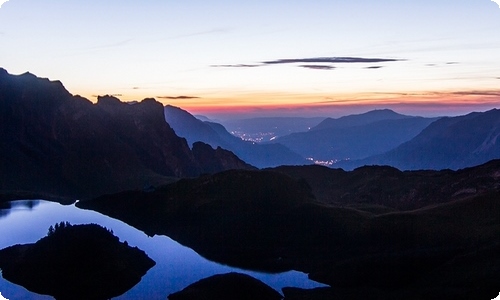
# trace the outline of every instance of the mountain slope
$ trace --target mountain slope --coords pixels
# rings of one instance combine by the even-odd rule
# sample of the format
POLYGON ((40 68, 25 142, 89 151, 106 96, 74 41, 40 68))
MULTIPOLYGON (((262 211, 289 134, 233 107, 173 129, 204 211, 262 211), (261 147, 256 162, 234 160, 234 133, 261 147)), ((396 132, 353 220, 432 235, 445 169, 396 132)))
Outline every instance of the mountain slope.
POLYGON ((292 150, 306 157, 313 158, 314 160, 333 161, 349 159, 358 159, 385 152, 411 139, 419 133, 436 119, 430 118, 404 116, 399 114, 387 112, 383 114, 375 114, 378 118, 389 114, 393 119, 378 120, 371 122, 374 118, 368 113, 369 119, 361 119, 359 114, 354 120, 353 126, 348 126, 348 116, 344 119, 333 119, 330 123, 330 127, 327 127, 326 121, 319 126, 307 132, 296 133, 276 139, 275 142, 283 144, 292 150))
POLYGON ((311 131, 327 129, 339 128, 343 128, 364 125, 375 122, 385 120, 393 120, 400 119, 411 118, 411 116, 403 115, 395 112, 389 109, 380 109, 366 112, 367 113, 349 115, 338 118, 328 118, 324 120, 320 123, 314 127, 310 129, 311 131))
POLYGON ((390 165, 403 170, 428 169, 458 169, 484 163, 490 160, 500 158, 500 110, 494 109, 481 113, 477 112, 462 116, 442 118, 432 124, 411 140, 386 153, 361 160, 339 164, 339 167, 353 168, 360 165, 373 164, 390 165))
MULTIPOLYGON (((0 190, 2 194, 23 191, 41 193, 49 197, 85 197, 164 183, 172 177, 194 176, 205 172, 184 139, 178 137, 165 121, 163 114, 163 106, 153 99, 146 99, 138 103, 126 104, 111 96, 99 97, 96 105, 79 96, 72 96, 59 81, 53 82, 28 73, 16 76, 8 74, 6 70, 0 69, 0 168, 0 190)), ((239 163, 233 167, 243 166, 239 163)))
POLYGON ((199 120, 186 111, 174 106, 167 105, 165 108, 165 119, 179 136, 186 138, 189 144, 201 141, 215 147, 220 147, 232 151, 239 157, 250 164, 261 168, 282 165, 301 165, 309 163, 304 158, 280 144, 269 144, 263 145, 241 140, 241 139, 230 134, 221 124, 199 120))

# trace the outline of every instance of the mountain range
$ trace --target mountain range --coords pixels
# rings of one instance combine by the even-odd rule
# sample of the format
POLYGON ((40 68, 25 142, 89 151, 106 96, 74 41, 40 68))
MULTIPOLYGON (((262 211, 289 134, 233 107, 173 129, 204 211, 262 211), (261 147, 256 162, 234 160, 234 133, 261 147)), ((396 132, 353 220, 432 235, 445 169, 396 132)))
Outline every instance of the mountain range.
POLYGON ((334 162, 349 159, 359 159, 388 151, 413 138, 437 118, 414 117, 399 114, 391 110, 374 110, 363 114, 346 116, 336 119, 329 118, 307 131, 276 138, 273 142, 280 143, 307 158, 317 161, 330 161, 334 162))
POLYGON ((366 165, 389 165, 404 170, 433 169, 459 169, 478 165, 493 159, 500 159, 500 110, 494 109, 484 112, 475 112, 462 116, 441 118, 430 125, 412 139, 387 152, 360 160, 341 162, 335 166, 348 169, 366 165))
POLYGON ((27 198, 43 195, 45 199, 90 197, 122 190, 148 188, 183 178, 232 169, 249 169, 273 167, 284 165, 305 165, 310 163, 305 157, 334 162, 333 167, 349 170, 365 165, 388 165, 403 170, 432 169, 459 169, 481 164, 500 157, 500 110, 495 109, 485 112, 477 112, 458 117, 426 118, 402 115, 390 110, 377 110, 336 119, 326 118, 307 131, 276 138, 270 143, 256 143, 244 141, 228 132, 222 124, 200 120, 180 108, 163 105, 153 99, 125 103, 112 96, 100 96, 95 104, 82 97, 71 95, 59 81, 50 81, 31 74, 13 75, 0 68, 0 167, 5 172, 0 172, 0 189, 3 199, 20 197, 27 198))
POLYGON ((126 189, 141 188, 167 182, 173 178, 195 176, 204 173, 236 168, 253 169, 229 151, 221 149, 214 150, 197 143, 191 150, 185 139, 178 137, 169 125, 165 122, 163 105, 153 99, 148 99, 135 103, 124 103, 111 96, 99 97, 95 104, 84 98, 71 95, 60 82, 39 78, 32 74, 10 75, 5 69, 0 69, 0 169, 0 189, 3 194, 29 193, 42 194, 45 198, 62 197, 76 198, 94 196, 126 189))
POLYGON ((0 200, 40 198, 70 203, 79 198, 76 207, 91 209, 126 222, 150 235, 166 235, 211 260, 236 267, 266 272, 299 271, 330 287, 308 290, 285 288, 283 295, 289 299, 491 299, 497 295, 500 276, 500 162, 499 158, 500 110, 494 110, 457 117, 425 118, 401 115, 389 110, 379 110, 337 119, 326 119, 306 132, 296 133, 273 140, 285 144, 252 144, 233 136, 221 124, 200 120, 179 108, 163 105, 152 98, 127 104, 112 96, 99 96, 96 103, 69 93, 60 82, 39 78, 29 73, 15 76, 0 68, 0 200), (259 170, 238 157, 233 151, 260 165, 274 165, 280 158, 286 164, 301 164, 305 160, 292 152, 298 149, 300 154, 325 155, 324 159, 352 159, 333 164, 353 171, 315 165, 281 166, 259 170), (381 163, 386 166, 364 166, 381 163))
POLYGON ((169 105, 165 105, 165 119, 178 135, 185 138, 191 144, 200 141, 215 147, 221 147, 231 151, 246 162, 259 168, 272 167, 282 165, 301 165, 310 163, 301 156, 293 152, 286 147, 280 144, 260 144, 243 140, 233 135, 227 131, 223 125, 213 122, 199 120, 188 112, 180 108, 169 105))

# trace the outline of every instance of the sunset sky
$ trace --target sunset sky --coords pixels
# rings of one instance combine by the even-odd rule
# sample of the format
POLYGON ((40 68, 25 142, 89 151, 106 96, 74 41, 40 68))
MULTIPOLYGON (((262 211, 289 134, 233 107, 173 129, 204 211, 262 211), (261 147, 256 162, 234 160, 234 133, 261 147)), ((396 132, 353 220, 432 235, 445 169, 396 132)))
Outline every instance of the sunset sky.
POLYGON ((20 74, 28 71, 38 76, 61 81, 69 91, 95 101, 97 95, 112 94, 123 100, 139 100, 151 96, 165 104, 179 106, 193 113, 220 118, 252 116, 336 116, 378 108, 391 108, 403 113, 423 115, 454 115, 500 107, 500 6, 490 0, 374 1, 302 1, 222 1, 152 1, 102 1, 10 0, 1 5, 0 12, 0 65, 12 74, 20 74))

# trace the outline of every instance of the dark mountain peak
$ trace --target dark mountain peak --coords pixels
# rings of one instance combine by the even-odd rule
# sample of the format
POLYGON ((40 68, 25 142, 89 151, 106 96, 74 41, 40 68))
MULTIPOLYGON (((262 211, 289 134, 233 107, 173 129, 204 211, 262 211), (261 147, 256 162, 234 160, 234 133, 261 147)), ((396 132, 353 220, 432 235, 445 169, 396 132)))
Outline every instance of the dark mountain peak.
MULTIPOLYGON (((76 197, 81 198, 128 189, 136 189, 148 185, 156 185, 171 181, 173 177, 197 176, 201 173, 211 172, 203 167, 206 162, 198 162, 194 156, 185 139, 179 137, 165 121, 163 105, 151 98, 132 104, 121 102, 118 98, 108 95, 98 97, 98 102, 94 105, 88 100, 79 96, 73 96, 57 81, 50 81, 30 74, 18 75, 0 75, 0 119, 2 126, 0 132, 0 164, 7 172, 0 172, 0 193, 25 191, 34 194, 53 195, 52 198, 63 197, 76 197)), ((241 167, 245 165, 231 153, 227 153, 219 149, 211 156, 222 170, 241 167)))
POLYGON ((5 69, 0 67, 0 76, 4 77, 5 76, 9 74, 5 69))
POLYGON ((10 74, 4 69, 1 70, 0 75, 2 79, 0 82, 0 93, 6 96, 4 100, 8 102, 16 101, 18 103, 24 103, 28 105, 45 105, 43 106, 59 105, 64 100, 72 96, 65 88, 60 81, 52 81, 46 78, 40 78, 28 72, 20 75, 14 75, 10 74))
POLYGON ((117 98, 113 96, 109 95, 105 95, 101 96, 98 96, 97 99, 97 105, 117 105, 121 104, 121 101, 117 98))
POLYGON ((184 121, 199 122, 203 122, 192 115, 187 111, 179 107, 178 107, 168 104, 169 105, 165 105, 165 115, 167 122, 174 119, 177 121, 184 121))
POLYGON ((39 78, 35 75, 32 73, 28 71, 28 72, 23 73, 19 75, 20 78, 31 79, 47 79, 45 78, 39 78))
POLYGON ((240 159, 232 152, 218 147, 214 149, 209 145, 202 142, 195 142, 192 147, 192 151, 195 158, 204 172, 209 173, 214 173, 223 171, 231 168, 251 170, 257 169, 256 168, 246 163, 240 159))
POLYGON ((410 116, 404 115, 397 113, 392 110, 388 109, 376 109, 360 114, 356 114, 345 116, 338 118, 328 118, 323 121, 316 126, 310 129, 311 131, 327 129, 332 128, 344 128, 348 127, 364 125, 378 121, 384 120, 395 119, 410 118, 410 116))
POLYGON ((139 102, 147 105, 154 105, 158 106, 158 104, 163 107, 163 105, 154 98, 145 98, 139 102))

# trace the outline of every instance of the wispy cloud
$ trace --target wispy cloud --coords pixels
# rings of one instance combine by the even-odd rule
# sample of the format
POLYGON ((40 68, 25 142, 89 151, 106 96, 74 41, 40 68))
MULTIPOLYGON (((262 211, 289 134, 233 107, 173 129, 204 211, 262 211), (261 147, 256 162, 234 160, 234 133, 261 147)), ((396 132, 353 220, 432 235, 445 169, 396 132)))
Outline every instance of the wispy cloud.
POLYGON ((464 91, 454 92, 451 94, 458 95, 462 95, 481 96, 491 96, 500 97, 500 91, 498 90, 471 90, 469 91, 464 91))
MULTIPOLYGON (((122 94, 107 94, 109 95, 104 95, 107 96, 116 97, 120 97, 124 95, 122 94)), ((92 97, 96 98, 100 97, 104 97, 101 95, 94 95, 96 94, 92 95, 92 97)))
POLYGON ((298 67, 311 69, 318 70, 331 70, 336 68, 334 66, 322 65, 299 65, 298 67))
MULTIPOLYGON (((249 64, 229 64, 211 65, 211 67, 236 68, 250 68, 267 66, 271 65, 290 64, 302 64, 297 67, 319 70, 330 70, 335 68, 334 66, 326 65, 324 64, 351 63, 376 63, 391 62, 404 61, 407 59, 383 58, 375 58, 353 57, 316 57, 312 58, 302 58, 280 59, 265 61, 259 63, 249 64)), ((366 68, 373 69, 382 68, 382 66, 375 66, 366 68)))
POLYGON ((216 67, 233 68, 245 68, 260 67, 264 65, 260 64, 224 64, 222 65, 211 65, 211 67, 216 67))
POLYGON ((401 61, 401 59, 383 58, 373 58, 351 57, 317 57, 315 58, 309 58, 287 59, 280 59, 269 61, 265 61, 261 63, 266 64, 280 64, 301 63, 373 63, 388 62, 401 61))
POLYGON ((188 96, 182 95, 180 96, 158 96, 155 98, 164 99, 171 99, 175 100, 190 99, 198 99, 201 97, 192 96, 188 96))
POLYGON ((0 0, 0 7, 1 9, 2 5, 6 3, 7 2, 9 1, 7 0, 0 0))
POLYGON ((167 39, 177 39, 193 37, 198 36, 206 35, 217 34, 227 33, 232 30, 229 28, 213 28, 215 29, 201 31, 182 34, 170 37, 167 39))

